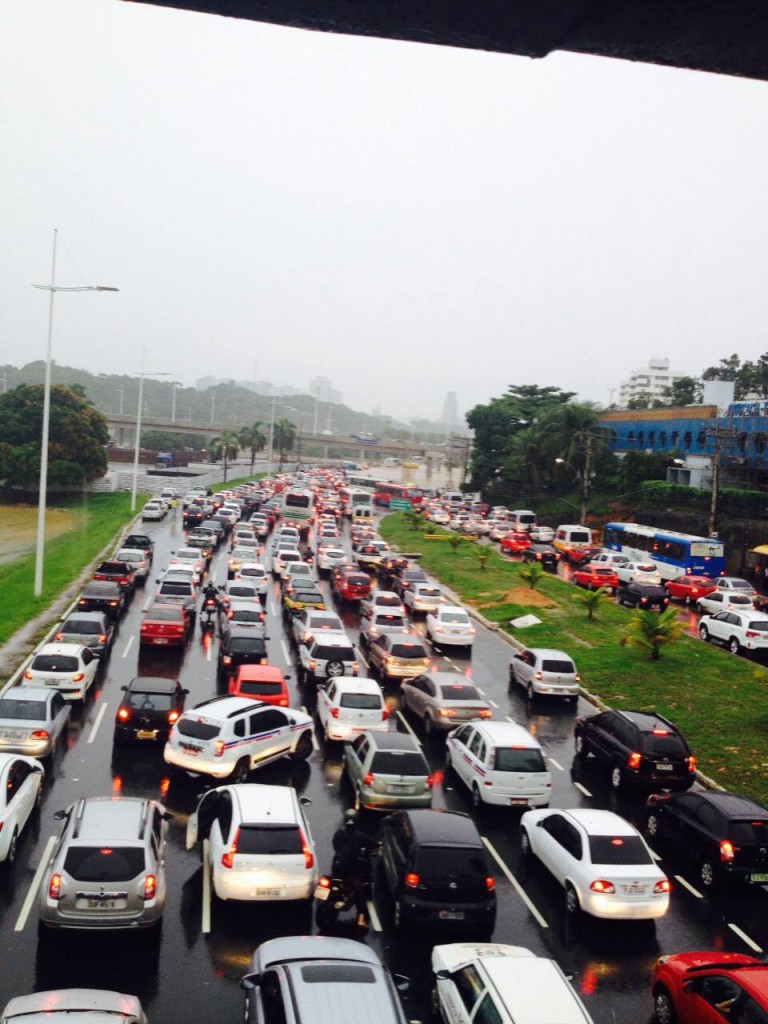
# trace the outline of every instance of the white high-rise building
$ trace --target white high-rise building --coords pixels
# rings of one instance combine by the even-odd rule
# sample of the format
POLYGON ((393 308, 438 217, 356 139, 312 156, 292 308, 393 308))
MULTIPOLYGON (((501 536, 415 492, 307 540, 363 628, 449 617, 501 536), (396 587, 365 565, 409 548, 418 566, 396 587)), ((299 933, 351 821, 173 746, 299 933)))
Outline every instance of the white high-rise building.
POLYGON ((621 383, 619 390, 619 406, 626 406, 632 399, 645 394, 652 399, 668 400, 664 392, 675 381, 690 375, 687 371, 671 369, 669 359, 654 358, 649 360, 646 367, 633 370, 629 378, 621 383))

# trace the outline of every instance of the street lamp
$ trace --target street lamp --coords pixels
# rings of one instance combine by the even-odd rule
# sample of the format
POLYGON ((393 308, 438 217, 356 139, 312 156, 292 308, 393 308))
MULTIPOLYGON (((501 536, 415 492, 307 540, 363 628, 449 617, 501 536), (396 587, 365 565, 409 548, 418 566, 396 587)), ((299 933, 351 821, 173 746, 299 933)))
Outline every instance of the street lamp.
POLYGON ((172 384, 172 400, 171 421, 172 425, 176 423, 176 393, 178 388, 184 386, 180 383, 175 380, 172 384))
POLYGON ((86 291, 109 292, 118 292, 119 288, 108 286, 82 286, 64 287, 55 285, 56 257, 58 229, 54 229, 51 279, 50 285, 32 285, 35 288, 49 292, 49 310, 44 395, 39 486, 38 517, 35 563, 34 594, 38 598, 42 595, 47 493, 48 455, 50 419, 50 406, 54 299, 56 292, 82 292, 86 291))
POLYGON ((137 413, 133 475, 131 498, 131 511, 134 512, 136 508, 140 447, 144 377, 172 376, 166 372, 158 372, 152 373, 144 371, 145 356, 146 348, 142 347, 141 369, 139 373, 139 388, 137 413))

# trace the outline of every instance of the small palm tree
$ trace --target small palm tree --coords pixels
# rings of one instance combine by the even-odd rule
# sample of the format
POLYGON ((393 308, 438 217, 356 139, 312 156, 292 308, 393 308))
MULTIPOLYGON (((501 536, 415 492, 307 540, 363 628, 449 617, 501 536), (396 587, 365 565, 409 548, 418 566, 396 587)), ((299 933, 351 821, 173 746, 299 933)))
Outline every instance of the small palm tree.
POLYGON ((586 609, 588 613, 588 618, 591 622, 596 616, 596 612, 609 595, 609 591, 605 587, 600 587, 593 591, 591 590, 579 591, 573 595, 574 600, 583 605, 586 609))
POLYGON ((265 448, 267 441, 266 437, 262 429, 262 421, 256 421, 251 426, 243 427, 240 432, 239 437, 239 444, 250 451, 250 474, 253 475, 255 459, 258 452, 265 448))
POLYGON ((404 513, 404 517, 410 528, 414 531, 420 531, 424 525, 424 521, 420 512, 413 510, 409 510, 404 513))
POLYGON ((239 451, 239 442, 238 435, 233 432, 224 430, 219 437, 214 437, 211 441, 211 449, 215 460, 222 459, 223 467, 223 480, 226 482, 229 461, 235 459, 239 451))
POLYGON ((520 571, 521 578, 528 582, 530 588, 534 590, 542 577, 544 571, 540 563, 535 562, 528 565, 520 571))
POLYGON ((296 426, 290 421, 286 419, 282 419, 274 424, 273 443, 279 453, 279 470, 282 471, 284 462, 285 454, 293 449, 296 437, 296 426))
POLYGON ((620 642, 622 646, 627 645, 640 648, 649 651, 651 660, 658 660, 661 655, 661 646, 675 642, 686 632, 675 608, 669 608, 658 614, 652 611, 637 610, 633 613, 626 633, 620 642))

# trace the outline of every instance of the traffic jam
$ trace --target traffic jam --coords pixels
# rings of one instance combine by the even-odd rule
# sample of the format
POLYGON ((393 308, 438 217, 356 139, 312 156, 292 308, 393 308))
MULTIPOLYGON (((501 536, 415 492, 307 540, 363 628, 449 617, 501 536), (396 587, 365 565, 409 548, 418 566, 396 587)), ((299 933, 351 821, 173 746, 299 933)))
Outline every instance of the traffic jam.
POLYGON ((745 581, 723 575, 722 550, 701 539, 609 523, 603 549, 583 526, 543 527, 530 510, 482 509, 459 492, 427 493, 326 469, 299 470, 218 492, 163 493, 152 500, 0 694, 0 907, 5 969, 0 974, 3 1021, 61 1009, 171 1022, 181 1013, 211 1020, 306 1021, 354 1014, 388 1021, 503 1022, 768 1022, 767 914, 768 810, 741 794, 704 788, 695 753, 674 722, 647 708, 598 708, 586 699, 576 651, 527 648, 508 640, 419 565, 417 553, 394 551, 378 532, 379 513, 411 503, 436 526, 486 536, 512 557, 555 571, 567 560, 574 584, 591 590, 604 586, 630 607, 665 607, 671 597, 699 610, 698 634, 738 654, 759 648, 767 619, 745 581))

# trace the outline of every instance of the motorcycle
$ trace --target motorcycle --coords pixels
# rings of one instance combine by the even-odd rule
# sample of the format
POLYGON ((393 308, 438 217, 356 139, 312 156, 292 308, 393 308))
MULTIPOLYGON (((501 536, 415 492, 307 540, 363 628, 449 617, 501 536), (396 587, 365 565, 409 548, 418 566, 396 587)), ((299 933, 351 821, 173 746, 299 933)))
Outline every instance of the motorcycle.
POLYGON ((315 919, 319 932, 326 932, 337 928, 368 930, 367 923, 361 924, 359 919, 366 902, 370 900, 372 895, 370 850, 360 856, 356 881, 346 878, 323 875, 319 877, 314 893, 315 919))
POLYGON ((204 600, 200 618, 201 626, 201 631, 215 630, 218 624, 220 605, 218 597, 214 596, 207 596, 204 600))

